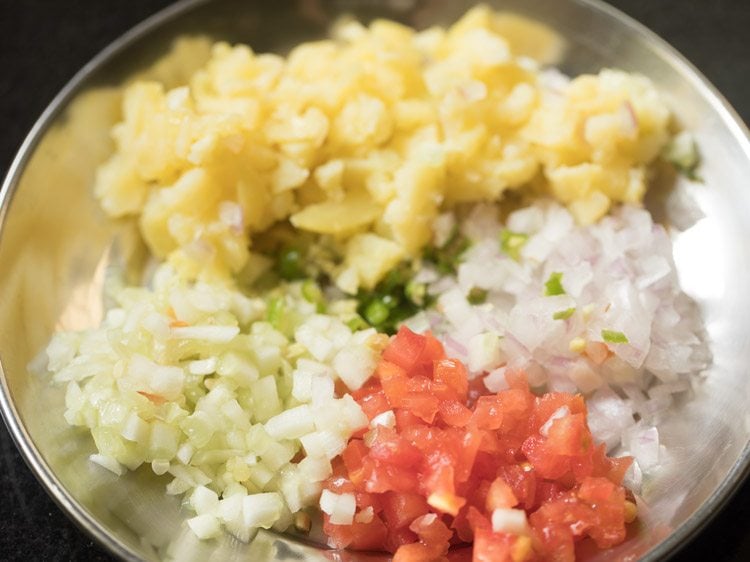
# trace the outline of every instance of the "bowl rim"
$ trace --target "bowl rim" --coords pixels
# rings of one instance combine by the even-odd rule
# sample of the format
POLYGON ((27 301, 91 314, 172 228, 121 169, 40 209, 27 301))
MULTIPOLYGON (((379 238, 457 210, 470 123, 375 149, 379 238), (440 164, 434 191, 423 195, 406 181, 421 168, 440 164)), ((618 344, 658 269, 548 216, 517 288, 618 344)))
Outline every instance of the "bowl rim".
MULTIPOLYGON (((45 133, 90 76, 122 51, 161 26, 204 4, 208 4, 212 0, 179 0, 143 20, 118 37, 96 55, 73 76, 52 100, 34 124, 20 146, 8 169, 0 190, 0 240, 4 232, 8 211, 22 175, 31 156, 45 133)), ((73 523, 108 551, 124 560, 141 560, 121 539, 108 533, 104 527, 63 485, 40 453, 22 422, 11 396, 0 355, 0 411, 10 434, 24 461, 47 493, 73 523)), ((750 130, 736 111, 715 86, 704 76, 702 72, 664 39, 630 16, 601 0, 567 0, 572 3, 604 15, 646 41, 650 47, 674 68, 717 112, 745 153, 750 158, 750 130)), ((750 473, 750 439, 748 439, 738 459, 718 486, 700 507, 641 559, 646 562, 668 559, 678 553, 708 525, 733 497, 750 473)))

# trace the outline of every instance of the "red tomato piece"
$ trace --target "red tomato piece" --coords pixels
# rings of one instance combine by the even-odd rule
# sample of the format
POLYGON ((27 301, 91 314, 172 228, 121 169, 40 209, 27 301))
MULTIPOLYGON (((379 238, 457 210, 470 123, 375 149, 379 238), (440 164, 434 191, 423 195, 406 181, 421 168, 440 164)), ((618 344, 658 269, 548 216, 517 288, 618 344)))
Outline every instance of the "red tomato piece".
POLYGON ((372 493, 381 493, 389 491, 402 492, 409 492, 416 491, 419 485, 419 479, 417 474, 412 467, 401 467, 390 464, 381 463, 371 460, 374 464, 365 481, 365 491, 372 493))
POLYGON ((400 546, 393 556, 393 562, 437 562, 442 558, 443 554, 436 551, 435 547, 426 544, 422 542, 416 542, 400 546))
POLYGON ((432 379, 423 375, 412 375, 407 378, 407 391, 410 393, 432 393, 432 379))
POLYGON ((425 333, 426 341, 424 353, 427 358, 431 361, 435 361, 443 359, 446 357, 444 347, 440 341, 433 336, 431 332, 425 333))
POLYGON ((456 441, 460 446, 460 450, 457 456, 458 460, 455 466, 455 477, 457 482, 465 482, 470 476, 473 470, 477 455, 483 439, 485 432, 476 428, 469 426, 461 436, 456 435, 456 441))
POLYGON ((470 409, 460 402, 456 400, 445 400, 439 403, 439 411, 441 418, 447 425, 455 427, 463 427, 467 425, 472 418, 473 413, 470 409))
POLYGON ((401 397, 399 403, 399 407, 411 412, 416 416, 431 425, 434 420, 439 408, 439 399, 427 392, 413 392, 401 397))
POLYGON ((327 542, 330 547, 338 549, 346 548, 353 542, 353 535, 352 526, 348 525, 335 525, 330 523, 328 514, 324 514, 323 530, 327 538, 327 542))
POLYGON ((412 544, 418 541, 417 535, 407 527, 396 529, 389 529, 388 537, 386 538, 385 549, 390 552, 397 552, 399 548, 403 546, 403 545, 412 544))
POLYGON ((530 392, 527 376, 523 370, 515 369, 506 370, 505 377, 506 381, 508 384, 509 388, 523 391, 526 393, 530 392))
POLYGON ((512 508, 516 506, 519 502, 508 483, 501 477, 497 477, 492 483, 488 491, 486 501, 486 509, 491 514, 495 509, 512 508))
POLYGON ((325 483, 325 488, 329 490, 338 494, 351 493, 356 492, 356 487, 347 477, 335 476, 328 479, 325 483))
POLYGON ((582 455, 590 445, 590 433, 587 428, 583 414, 573 414, 554 420, 549 429, 546 445, 548 450, 553 454, 571 456, 582 455))
POLYGON ((530 465, 524 466, 514 464, 501 467, 497 473, 499 478, 508 484, 512 491, 514 496, 526 510, 530 510, 535 504, 537 485, 536 473, 530 465))
POLYGON ((383 548, 388 534, 388 530, 382 520, 376 514, 370 522, 364 523, 354 521, 351 525, 335 525, 330 523, 328 514, 324 514, 324 520, 323 529, 328 537, 328 544, 335 548, 348 548, 356 550, 378 550, 383 548))
POLYGON ((616 492, 620 488, 605 478, 588 477, 582 481, 577 493, 578 497, 591 505, 599 503, 609 501, 616 492))
POLYGON ((539 506, 544 504, 561 498, 566 493, 567 488, 560 483, 546 480, 539 480, 535 489, 536 504, 539 506))
POLYGON ((427 503, 437 511, 455 516, 467 501, 456 495, 454 473, 454 468, 449 459, 433 455, 428 461, 431 471, 426 476, 423 486, 427 493, 427 503))
POLYGON ((528 390, 517 388, 510 388, 512 389, 502 391, 497 394, 504 417, 502 426, 503 432, 509 432, 514 430, 518 426, 525 429, 528 425, 528 419, 534 401, 533 396, 528 390))
POLYGON ((573 536, 571 532, 566 526, 547 522, 536 523, 535 513, 530 516, 530 521, 537 548, 542 560, 553 562, 575 562, 575 550, 573 536))
POLYGON ((570 414, 577 414, 585 412, 585 405, 583 399, 580 395, 572 395, 565 393, 551 392, 535 398, 534 412, 530 418, 530 432, 535 433, 559 410, 563 408, 567 408, 570 414))
POLYGON ((365 476, 364 471, 363 460, 368 453, 368 449, 361 439, 353 439, 348 444, 342 454, 342 458, 347 472, 350 479, 354 485, 360 485, 365 476))
POLYGON ((369 454, 371 458, 377 461, 396 465, 409 466, 418 465, 422 460, 422 453, 407 440, 398 434, 396 430, 382 426, 378 426, 373 430, 374 436, 369 448, 369 454))
POLYGON ((502 405, 498 396, 483 396, 478 399, 476 403, 472 420, 480 429, 497 430, 501 428, 503 423, 503 410, 502 405))
POLYGON ((552 392, 536 398, 530 391, 523 372, 512 372, 506 376, 510 389, 489 395, 479 380, 469 381, 465 366, 459 361, 446 359, 442 346, 430 334, 418 335, 404 328, 392 339, 371 380, 353 395, 370 419, 387 410, 393 410, 396 420, 395 428, 379 427, 351 440, 340 457, 332 460, 333 474, 323 485, 336 493, 354 493, 358 513, 371 508, 372 518, 366 523, 338 526, 323 518, 331 546, 361 549, 387 548, 398 562, 423 562, 449 559, 448 548, 473 540, 473 559, 481 561, 534 561, 573 562, 578 541, 585 539, 603 549, 625 540, 625 492, 620 483, 632 459, 609 459, 603 445, 593 446, 582 396, 552 392), (531 537, 492 532, 492 511, 502 508, 524 509, 528 515, 531 537))
POLYGON ((465 366, 459 361, 452 359, 442 359, 435 363, 433 376, 435 381, 445 384, 455 395, 455 399, 465 401, 468 395, 468 390, 469 386, 468 379, 468 374, 465 366))
POLYGON ((525 440, 522 446, 522 450, 540 477, 553 480, 560 478, 568 472, 570 468, 570 459, 562 455, 552 453, 548 448, 546 442, 542 436, 532 436, 525 440))
POLYGON ((404 370, 399 366, 384 361, 380 363, 376 371, 376 375, 380 378, 383 390, 390 408, 401 407, 401 402, 403 398, 409 392, 408 385, 408 379, 404 370))
POLYGON ((424 352, 427 344, 426 337, 415 333, 403 325, 383 352, 383 359, 400 367, 408 372, 418 366, 420 362, 426 359, 424 352))
POLYGON ((440 517, 433 513, 429 513, 416 518, 410 525, 410 529, 417 534, 421 542, 434 546, 441 550, 444 555, 447 552, 452 533, 440 517))
POLYGON ((495 533, 490 530, 480 528, 475 530, 472 562, 514 562, 511 554, 514 537, 505 533, 495 533))
POLYGON ((378 550, 382 548, 385 543, 388 531, 386 526, 378 516, 374 516, 370 522, 366 523, 355 522, 351 525, 352 533, 352 539, 348 547, 356 550, 378 550))
POLYGON ((352 394, 370 421, 380 414, 391 409, 391 407, 381 386, 376 383, 377 385, 369 386, 359 390, 356 394, 352 394))
POLYGON ((399 529, 403 527, 407 527, 417 518, 429 512, 430 508, 423 495, 416 493, 400 493, 388 492, 382 497, 383 515, 389 528, 394 529, 399 529))

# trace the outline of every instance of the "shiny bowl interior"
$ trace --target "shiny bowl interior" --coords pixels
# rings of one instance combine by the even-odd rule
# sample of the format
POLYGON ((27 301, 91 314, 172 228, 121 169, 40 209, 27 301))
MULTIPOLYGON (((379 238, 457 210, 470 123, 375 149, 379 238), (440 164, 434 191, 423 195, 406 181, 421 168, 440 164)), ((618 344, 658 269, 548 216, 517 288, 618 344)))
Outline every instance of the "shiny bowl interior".
MULTIPOLYGON (((0 397, 4 417, 23 455, 49 493, 78 524, 121 558, 137 560, 381 560, 384 556, 326 551, 279 535, 261 532, 247 545, 229 537, 200 543, 185 527, 179 500, 164 495, 164 481, 141 471, 118 478, 86 461, 94 446, 88 434, 69 428, 63 420, 64 390, 50 386, 44 376, 31 374, 28 366, 56 328, 84 328, 97 324, 102 314, 102 284, 109 268, 118 266, 139 245, 132 224, 106 221, 90 193, 95 170, 112 149, 108 131, 118 117, 119 87, 138 73, 156 73, 164 80, 177 81, 204 61, 196 59, 185 65, 153 64, 178 36, 198 33, 217 39, 249 43, 257 51, 282 51, 301 41, 322 36, 333 18, 348 13, 365 20, 384 15, 418 27, 454 21, 473 3, 466 0, 361 0, 252 2, 248 0, 187 0, 174 5, 131 31, 86 66, 58 96, 33 129, 16 158, 0 194, 0 358, 3 376, 0 397)), ((655 560, 669 557, 710 519, 744 478, 749 463, 750 331, 746 312, 750 306, 750 252, 743 241, 750 239, 750 189, 750 139, 739 119, 705 79, 660 39, 617 11, 592 0, 500 0, 492 5, 540 20, 557 30, 568 42, 560 68, 571 75, 611 66, 648 75, 665 94, 680 123, 695 133, 703 158, 703 185, 659 174, 660 185, 646 203, 657 218, 670 226, 675 245, 675 257, 683 287, 697 303, 704 317, 714 363, 696 386, 696 396, 659 428, 663 440, 672 453, 661 469, 645 486, 641 523, 626 543, 611 551, 591 554, 589 560, 655 560)))

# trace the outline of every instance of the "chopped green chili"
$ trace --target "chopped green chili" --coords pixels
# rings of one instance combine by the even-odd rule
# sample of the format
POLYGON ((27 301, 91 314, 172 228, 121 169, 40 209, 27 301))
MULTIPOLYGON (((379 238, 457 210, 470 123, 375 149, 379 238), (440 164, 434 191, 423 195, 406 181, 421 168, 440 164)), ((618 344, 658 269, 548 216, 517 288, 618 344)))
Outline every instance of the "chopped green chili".
POLYGON ((467 299, 469 303, 473 305, 477 305, 481 304, 485 302, 487 297, 488 291, 477 287, 473 287, 469 292, 467 299))
POLYGON ((509 230, 503 230, 500 235, 501 248, 504 253, 516 261, 520 260, 520 254, 521 250, 528 240, 529 236, 527 234, 514 232, 509 230))
POLYGON ((562 284, 562 278, 563 274, 560 272, 552 272, 545 284, 544 296, 553 296, 566 294, 562 284))
POLYGON ((696 142, 691 134, 683 131, 675 136, 669 144, 665 148, 663 152, 664 158, 674 166, 676 170, 688 178, 695 181, 702 181, 702 179, 697 173, 697 169, 701 163, 701 159, 696 142))
POLYGON ((278 256, 276 264, 276 270, 280 277, 286 280, 297 280, 305 277, 304 261, 302 252, 298 248, 291 246, 281 250, 278 256))
POLYGON ((567 309, 556 312, 552 315, 554 320, 565 320, 571 317, 575 313, 576 309, 575 306, 567 309))
POLYGON ((608 343, 618 344, 629 343, 629 341, 625 334, 622 332, 604 329, 601 332, 602 339, 608 343))

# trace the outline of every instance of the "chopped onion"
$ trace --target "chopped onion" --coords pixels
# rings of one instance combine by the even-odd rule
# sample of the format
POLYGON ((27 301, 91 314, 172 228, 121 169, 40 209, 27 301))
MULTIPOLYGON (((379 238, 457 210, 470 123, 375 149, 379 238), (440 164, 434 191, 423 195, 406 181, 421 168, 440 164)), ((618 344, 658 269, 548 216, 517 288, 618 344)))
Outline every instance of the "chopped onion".
POLYGON ((481 372, 488 371, 500 365, 503 359, 502 352, 500 346, 500 339, 497 334, 490 332, 486 332, 476 335, 470 339, 468 346, 468 366, 471 372, 481 372))
MULTIPOLYGON (((511 213, 503 226, 498 222, 496 210, 484 205, 475 205, 459 227, 473 242, 463 256, 457 273, 426 280, 428 293, 436 297, 436 313, 427 313, 430 329, 442 342, 449 355, 468 362, 471 377, 488 371, 482 382, 491 393, 506 389, 505 369, 524 369, 530 385, 556 391, 593 393, 588 419, 594 436, 613 449, 619 445, 629 449, 627 431, 637 426, 636 414, 647 427, 657 424, 670 412, 675 395, 687 387, 676 385, 688 380, 686 375, 700 373, 710 357, 703 339, 700 314, 679 288, 669 236, 663 227, 654 223, 648 211, 625 204, 594 225, 577 226, 570 212, 561 205, 545 200, 511 213), (624 401, 617 395, 628 387, 641 388, 649 393, 637 402, 624 401), (488 291, 483 303, 472 306, 465 297, 475 287, 488 291), (511 233, 518 233, 516 251, 510 248, 511 233), (488 334, 498 334, 499 346, 490 345, 488 334)), ((648 464, 655 456, 651 443, 644 454, 648 464)))
POLYGON ((117 460, 109 456, 100 454, 92 454, 88 457, 90 461, 104 468, 117 475, 117 476, 121 476, 124 472, 123 468, 117 460))
MULTIPOLYGON (((91 429, 98 452, 90 460, 119 475, 147 463, 155 474, 173 476, 165 488, 169 495, 185 494, 196 515, 188 526, 200 537, 213 537, 221 526, 241 540, 248 540, 256 527, 282 530, 294 521, 293 512, 318 504, 323 481, 332 474, 331 460, 342 452, 353 432, 367 428, 368 418, 351 396, 337 397, 335 383, 337 377, 353 388, 363 385, 374 369, 376 358, 370 347, 373 329, 353 333, 338 316, 317 314, 315 305, 307 301, 300 283, 291 283, 281 288, 285 311, 283 330, 266 321, 267 301, 248 297, 227 283, 186 282, 166 264, 154 271, 152 288, 130 287, 111 291, 119 307, 108 312, 100 329, 56 336, 44 358, 56 381, 69 383, 65 393, 66 421, 91 429), (298 461, 303 448, 308 455, 298 461)), ((344 306, 341 315, 351 314, 344 306)))
POLYGON ((659 464, 660 450, 659 435, 657 427, 634 427, 628 431, 627 446, 628 449, 638 462, 640 468, 646 471, 659 464))
POLYGON ((212 490, 204 486, 197 486, 194 490, 190 498, 190 504, 194 511, 198 514, 212 513, 217 510, 219 502, 218 495, 212 490))
POLYGON ((492 371, 486 376, 484 377, 483 382, 486 388, 491 392, 496 393, 509 388, 505 375, 506 375, 506 367, 501 367, 492 371))
POLYGON ((333 366, 340 379, 345 383, 350 390, 359 390, 374 372, 377 360, 373 351, 364 345, 353 345, 342 349, 336 354, 333 360, 333 366))
POLYGON ((329 515, 329 522, 336 525, 351 525, 353 521, 356 508, 356 500, 354 494, 349 493, 339 494, 334 493, 324 488, 320 498, 320 507, 323 512, 329 515))
POLYGON ((313 432, 302 437, 301 436, 300 440, 308 455, 318 455, 323 454, 327 459, 332 459, 342 452, 346 445, 346 440, 337 434, 327 430, 313 432))
POLYGON ((283 501, 279 493, 273 492, 267 492, 265 493, 252 494, 243 498, 242 509, 243 519, 245 526, 253 528, 261 528, 268 529, 273 525, 281 514, 284 506, 283 501))
POLYGON ((492 511, 492 530, 497 533, 501 532, 516 535, 525 535, 529 533, 529 529, 525 510, 519 509, 513 509, 499 508, 492 511))
POLYGON ((332 469, 330 460, 324 457, 317 457, 307 456, 298 463, 299 472, 307 479, 313 482, 321 482, 327 478, 332 474, 332 469))
POLYGON ((396 424, 396 420, 394 412, 390 409, 375 416, 370 422, 370 428, 374 429, 378 426, 382 426, 388 428, 393 428, 396 424))
POLYGON ((308 405, 304 404, 294 408, 288 409, 268 420, 265 424, 265 428, 269 435, 276 439, 293 439, 298 438, 314 430, 314 426, 311 409, 308 405))
POLYGON ((204 326, 185 326, 172 328, 172 336, 176 339, 187 339, 213 343, 225 343, 230 341, 239 334, 239 327, 235 326, 220 326, 206 325, 204 326))
POLYGON ((221 533, 221 528, 218 520, 213 514, 202 514, 187 520, 187 523, 190 528, 197 537, 203 540, 218 537, 221 533))
POLYGON ((208 375, 213 373, 216 371, 218 360, 214 357, 204 359, 191 361, 188 365, 188 373, 195 375, 208 375))

